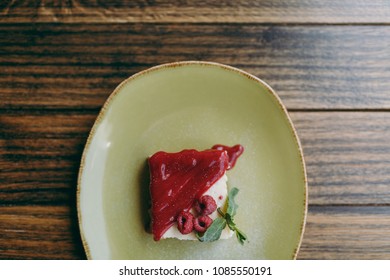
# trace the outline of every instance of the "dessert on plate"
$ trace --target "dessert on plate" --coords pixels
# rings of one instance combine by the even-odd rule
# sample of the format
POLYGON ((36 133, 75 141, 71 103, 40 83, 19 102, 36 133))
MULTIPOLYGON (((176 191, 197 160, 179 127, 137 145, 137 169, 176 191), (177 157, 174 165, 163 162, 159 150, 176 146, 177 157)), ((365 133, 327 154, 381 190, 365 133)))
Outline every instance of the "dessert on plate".
POLYGON ((240 144, 230 147, 222 145, 215 145, 210 149, 202 151, 191 149, 173 153, 160 151, 149 157, 151 206, 151 228, 154 240, 159 241, 160 239, 173 238, 184 240, 190 240, 211 241, 230 238, 236 232, 237 238, 240 233, 245 241, 246 237, 236 227, 233 221, 233 217, 237 207, 234 203, 234 197, 238 191, 235 187, 228 193, 226 171, 233 168, 239 156, 243 153, 244 149, 240 144))

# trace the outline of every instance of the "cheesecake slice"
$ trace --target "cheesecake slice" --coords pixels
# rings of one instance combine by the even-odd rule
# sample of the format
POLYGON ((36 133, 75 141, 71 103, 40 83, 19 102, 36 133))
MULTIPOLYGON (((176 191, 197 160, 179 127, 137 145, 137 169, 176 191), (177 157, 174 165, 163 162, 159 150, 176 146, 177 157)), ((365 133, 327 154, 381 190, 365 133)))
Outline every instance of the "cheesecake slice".
MULTIPOLYGON (((152 221, 151 226, 153 237, 156 241, 166 238, 176 238, 186 240, 197 240, 196 234, 196 230, 184 230, 178 224, 184 222, 191 222, 197 220, 198 226, 202 220, 201 216, 208 216, 207 220, 214 220, 219 214, 215 209, 219 206, 222 210, 226 204, 227 194, 227 180, 226 171, 234 166, 236 160, 243 153, 243 148, 240 144, 233 147, 229 147, 221 145, 216 145, 212 148, 204 151, 190 150, 185 150, 175 153, 157 152, 149 158, 150 180, 151 208, 151 215, 152 221), (199 201, 205 198, 214 206, 213 212, 203 215, 199 209, 199 201), (198 202, 198 208, 195 207, 198 202), (185 218, 182 218, 184 212, 185 218)), ((232 232, 227 226, 223 231, 220 238, 225 239, 232 236, 232 232)))

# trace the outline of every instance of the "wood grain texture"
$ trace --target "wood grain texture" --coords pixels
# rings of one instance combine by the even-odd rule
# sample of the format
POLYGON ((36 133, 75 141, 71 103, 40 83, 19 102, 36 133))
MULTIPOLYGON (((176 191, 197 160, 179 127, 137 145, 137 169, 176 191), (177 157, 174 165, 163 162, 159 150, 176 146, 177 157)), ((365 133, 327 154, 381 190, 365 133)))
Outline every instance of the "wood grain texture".
POLYGON ((139 71, 158 64, 183 60, 204 60, 220 62, 241 68, 259 77, 269 83, 278 93, 289 109, 390 109, 390 26, 283 26, 184 24, 115 24, 109 25, 91 24, 87 25, 41 24, 0 24, 0 108, 48 108, 97 109, 122 80, 139 71))
POLYGON ((43 112, 33 112, 27 113, 14 112, 0 115, 0 166, 1 172, 0 205, 17 204, 30 204, 69 205, 75 203, 78 171, 82 152, 89 132, 96 116, 95 114, 88 114, 69 112, 57 113, 43 112))
POLYGON ((330 205, 352 204, 356 205, 367 204, 390 204, 390 112, 312 112, 298 113, 291 114, 302 143, 306 161, 309 189, 309 204, 330 205))
POLYGON ((310 207, 303 242, 300 251, 298 255, 298 259, 342 259, 349 260, 390 259, 390 236, 388 233, 390 230, 390 207, 310 207))
POLYGON ((165 0, 149 1, 145 0, 127 1, 112 0, 104 1, 89 0, 77 1, 44 0, 40 1, 24 0, 26 1, 5 0, 0 3, 0 22, 64 22, 71 23, 112 22, 173 22, 177 23, 188 22, 197 22, 224 23, 228 22, 253 23, 390 23, 390 3, 385 0, 364 1, 360 0, 345 0, 341 1, 333 0, 324 1, 318 0, 259 0, 247 0, 229 1, 225 0, 193 1, 189 0, 183 1, 169 1, 165 0))
MULTIPOLYGON (((291 115, 302 143, 306 160, 309 188, 309 200, 311 205, 390 205, 390 112, 375 113, 355 112, 293 112, 291 115)), ((78 169, 82 151, 97 112, 79 112, 65 111, 61 113, 44 111, 38 113, 33 111, 21 114, 14 112, 0 115, 0 163, 1 171, 0 204, 20 204, 61 205, 73 202, 76 189, 78 169)))
POLYGON ((0 259, 85 259, 85 256, 80 239, 76 213, 70 210, 70 206, 0 206, 0 259))

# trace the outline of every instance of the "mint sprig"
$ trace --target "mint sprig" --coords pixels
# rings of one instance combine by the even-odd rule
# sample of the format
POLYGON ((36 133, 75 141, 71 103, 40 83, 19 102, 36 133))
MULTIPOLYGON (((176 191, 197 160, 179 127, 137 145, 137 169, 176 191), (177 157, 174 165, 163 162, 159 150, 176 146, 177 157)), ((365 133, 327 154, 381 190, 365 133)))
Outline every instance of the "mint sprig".
POLYGON ((235 202, 235 200, 234 200, 239 191, 238 189, 234 187, 234 188, 231 189, 228 195, 228 201, 227 214, 228 214, 232 217, 234 217, 236 213, 238 206, 235 202))
POLYGON ((225 214, 219 207, 217 210, 221 217, 216 218, 210 226, 204 233, 201 237, 198 233, 197 235, 198 239, 202 242, 211 242, 219 239, 221 235, 222 231, 227 225, 231 230, 235 232, 237 239, 242 246, 246 240, 247 242, 247 236, 240 230, 238 228, 234 222, 234 217, 236 214, 238 206, 235 202, 235 198, 239 191, 237 188, 232 188, 229 192, 228 196, 227 205, 227 210, 225 214))
POLYGON ((209 242, 217 240, 220 238, 222 231, 226 226, 226 224, 227 224, 225 219, 221 217, 217 217, 206 231, 202 236, 200 236, 197 234, 198 239, 202 242, 209 242))

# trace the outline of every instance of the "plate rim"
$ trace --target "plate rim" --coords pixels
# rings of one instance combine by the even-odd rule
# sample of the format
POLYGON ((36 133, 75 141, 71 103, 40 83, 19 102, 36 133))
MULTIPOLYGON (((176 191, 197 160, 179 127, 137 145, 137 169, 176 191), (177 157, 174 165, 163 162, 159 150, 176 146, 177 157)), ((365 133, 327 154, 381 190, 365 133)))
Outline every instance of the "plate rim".
POLYGON ((145 69, 130 76, 121 82, 112 92, 108 97, 100 110, 88 135, 83 151, 78 172, 76 195, 76 206, 79 230, 82 243, 87 259, 92 260, 91 252, 82 225, 81 204, 80 199, 82 180, 82 176, 84 172, 84 168, 86 157, 90 147, 91 142, 95 135, 97 129, 102 121, 107 110, 124 85, 139 77, 162 69, 179 67, 192 65, 217 67, 237 73, 264 86, 267 90, 275 99, 280 108, 284 114, 283 114, 286 119, 298 149, 304 184, 304 208, 298 243, 293 251, 292 260, 296 259, 302 243, 306 225, 308 209, 308 184, 306 166, 302 146, 296 130, 287 109, 277 94, 266 82, 255 76, 241 69, 221 63, 208 61, 189 60, 187 61, 180 61, 161 64, 145 69))

